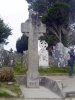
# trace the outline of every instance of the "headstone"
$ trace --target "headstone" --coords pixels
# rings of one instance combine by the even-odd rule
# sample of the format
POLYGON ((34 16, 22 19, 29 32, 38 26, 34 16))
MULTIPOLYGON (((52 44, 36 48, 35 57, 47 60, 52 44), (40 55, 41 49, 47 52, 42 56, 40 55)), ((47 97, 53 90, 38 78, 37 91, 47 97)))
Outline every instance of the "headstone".
POLYGON ((40 49, 39 54, 39 66, 45 68, 49 68, 49 58, 48 51, 45 49, 49 46, 48 45, 45 41, 40 41, 39 44, 40 49))
POLYGON ((61 43, 57 43, 56 46, 53 47, 52 55, 53 59, 53 62, 54 66, 63 67, 65 67, 67 65, 66 56, 69 50, 68 48, 64 47, 65 46, 61 43))
POLYGON ((39 86, 39 79, 38 66, 39 66, 38 61, 38 37, 39 35, 37 34, 41 33, 45 33, 46 31, 46 26, 45 25, 40 22, 42 21, 39 21, 38 14, 38 13, 31 11, 29 13, 29 20, 28 20, 24 23, 21 24, 21 31, 23 34, 24 32, 26 36, 27 35, 29 38, 28 43, 29 41, 28 46, 28 65, 27 80, 27 87, 34 88, 40 87, 39 86))
POLYGON ((14 53, 13 52, 9 52, 8 59, 8 67, 16 67, 17 65, 14 55, 14 53))
POLYGON ((17 62, 21 62, 22 58, 23 55, 20 53, 18 53, 14 52, 14 57, 16 62, 19 61, 17 62))
POLYGON ((23 67, 27 67, 28 65, 28 51, 23 51, 22 61, 22 65, 23 67))
POLYGON ((9 51, 5 50, 3 51, 4 59, 4 64, 7 66, 9 62, 8 63, 8 59, 9 51))
POLYGON ((1 68, 4 64, 4 60, 3 51, 4 51, 3 44, 0 44, 0 66, 1 68))

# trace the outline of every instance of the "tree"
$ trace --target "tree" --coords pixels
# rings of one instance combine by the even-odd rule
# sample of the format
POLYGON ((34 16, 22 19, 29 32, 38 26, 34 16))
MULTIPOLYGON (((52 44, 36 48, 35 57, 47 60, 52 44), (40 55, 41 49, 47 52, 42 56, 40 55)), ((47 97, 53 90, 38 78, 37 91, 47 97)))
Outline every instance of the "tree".
MULTIPOLYGON (((57 42, 62 42, 66 47, 67 45, 67 40, 66 42, 67 39, 66 32, 67 34, 66 29, 67 31, 67 26, 65 25, 68 25, 69 18, 69 14, 71 10, 70 6, 66 3, 64 2, 58 2, 60 3, 56 3, 51 7, 50 7, 46 13, 42 16, 41 21, 46 24, 47 28, 47 32, 44 36, 43 39, 48 43, 48 47, 55 45, 56 45, 57 42)), ((42 37, 41 38, 42 40, 42 37)))
POLYGON ((40 14, 38 15, 42 15, 46 13, 48 9, 54 5, 55 3, 60 2, 64 2, 68 4, 73 8, 75 8, 74 4, 75 6, 75 1, 74 3, 75 0, 25 0, 30 4, 28 10, 33 9, 31 10, 36 11, 40 14))
POLYGON ((17 40, 16 45, 17 53, 23 53, 23 51, 28 50, 28 37, 23 34, 24 35, 20 36, 22 37, 17 40))
POLYGON ((57 3, 52 6, 47 12, 46 15, 45 13, 41 19, 43 23, 45 23, 48 28, 49 32, 53 34, 58 38, 59 42, 62 42, 61 37, 62 32, 64 35, 64 32, 65 26, 67 22, 69 19, 69 14, 71 10, 70 6, 66 3, 62 3, 64 2, 60 3, 57 3))
POLYGON ((4 23, 4 22, 0 17, 0 43, 7 44, 8 43, 7 40, 8 36, 11 35, 12 35, 11 30, 12 30, 8 25, 4 23))
MULTIPOLYGON (((66 33, 68 33, 69 27, 69 25, 70 21, 74 21, 75 19, 75 14, 74 9, 75 11, 75 5, 74 7, 75 3, 75 0, 35 0, 35 2, 32 1, 34 0, 26 0, 30 5, 29 4, 29 9, 33 9, 33 10, 38 12, 39 14, 39 18, 40 16, 42 17, 43 15, 43 20, 44 18, 45 22, 43 21, 46 25, 47 29, 47 33, 44 35, 43 40, 44 38, 47 42, 48 40, 49 45, 53 45, 60 41, 64 42, 62 41, 64 37, 65 40, 67 40, 66 33), (51 17, 51 14, 50 13, 52 12, 53 13, 52 18, 53 19, 49 18, 49 14, 51 17), (54 25, 51 26, 50 24, 52 24, 52 20, 54 25), (71 6, 71 10, 67 8, 70 8, 71 6), (48 16, 48 21, 47 19, 48 16), (61 4, 61 8, 60 6, 61 4), (50 12, 48 11, 52 11, 50 12), (57 19, 54 19, 55 18, 57 19), (60 24, 62 25, 59 25, 60 24), (61 32, 58 32, 59 31, 61 32)), ((65 42, 64 43, 64 44, 68 42, 67 41, 65 42)))
POLYGON ((41 16, 46 13, 49 8, 50 8, 54 1, 55 0, 35 0, 35 2, 32 0, 25 0, 30 4, 28 10, 33 9, 33 11, 37 11, 39 14, 41 16))

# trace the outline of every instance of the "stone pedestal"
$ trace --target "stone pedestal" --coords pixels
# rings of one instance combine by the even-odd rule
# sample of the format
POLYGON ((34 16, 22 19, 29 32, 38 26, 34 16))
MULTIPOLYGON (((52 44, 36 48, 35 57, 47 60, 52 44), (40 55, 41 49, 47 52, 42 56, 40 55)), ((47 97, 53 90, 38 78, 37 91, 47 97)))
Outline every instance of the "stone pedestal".
POLYGON ((30 73, 28 70, 27 75, 27 87, 30 88, 38 88, 39 86, 39 75, 38 71, 36 72, 32 72, 32 74, 30 70, 30 73))

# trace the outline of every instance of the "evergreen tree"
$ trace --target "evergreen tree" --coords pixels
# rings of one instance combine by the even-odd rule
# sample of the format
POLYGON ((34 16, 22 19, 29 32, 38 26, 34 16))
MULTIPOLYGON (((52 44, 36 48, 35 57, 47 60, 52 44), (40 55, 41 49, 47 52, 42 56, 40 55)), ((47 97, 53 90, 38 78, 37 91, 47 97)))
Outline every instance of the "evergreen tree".
POLYGON ((12 29, 7 25, 4 23, 4 22, 0 17, 0 43, 7 44, 8 43, 7 40, 8 36, 11 35, 12 35, 11 32, 12 29))
POLYGON ((25 0, 30 4, 29 6, 29 10, 32 9, 33 11, 37 11, 39 13, 39 17, 42 17, 42 23, 43 21, 46 25, 47 31, 46 35, 45 33, 43 38, 42 36, 41 39, 45 39, 46 41, 47 43, 48 41, 49 46, 52 45, 56 44, 57 42, 62 41, 65 46, 67 42, 68 41, 63 42, 63 40, 61 39, 66 38, 65 40, 67 40, 66 34, 67 36, 69 29, 69 22, 71 25, 71 22, 75 21, 75 16, 74 18, 75 14, 75 10, 74 12, 75 8, 75 0, 25 0), (67 8, 71 8, 71 10, 69 9, 67 8))
POLYGON ((24 35, 20 36, 22 37, 17 40, 16 45, 17 53, 23 53, 23 51, 28 50, 28 37, 23 34, 24 35))
POLYGON ((48 29, 46 30, 50 32, 47 32, 51 35, 52 33, 55 37, 56 35, 56 37, 60 43, 61 41, 62 43, 62 38, 61 37, 63 33, 64 35, 64 29, 66 32, 65 27, 65 26, 69 20, 69 14, 71 10, 70 6, 66 3, 62 3, 64 2, 60 3, 57 3, 53 5, 50 9, 48 9, 47 13, 44 14, 41 19, 43 23, 45 23, 48 29))

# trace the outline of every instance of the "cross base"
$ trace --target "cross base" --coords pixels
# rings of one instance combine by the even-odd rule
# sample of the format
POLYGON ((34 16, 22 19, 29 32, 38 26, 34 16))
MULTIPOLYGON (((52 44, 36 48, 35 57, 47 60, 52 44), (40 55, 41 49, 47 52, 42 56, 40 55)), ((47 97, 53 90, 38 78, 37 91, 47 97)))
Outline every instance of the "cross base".
POLYGON ((27 88, 39 88, 39 72, 38 72, 34 71, 36 72, 31 72, 27 71, 27 88))

